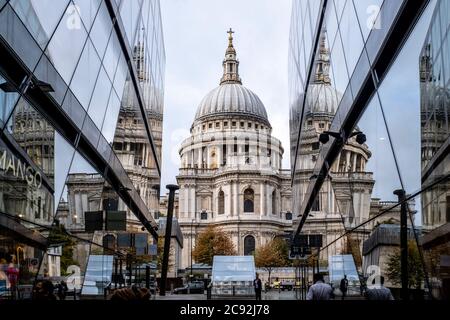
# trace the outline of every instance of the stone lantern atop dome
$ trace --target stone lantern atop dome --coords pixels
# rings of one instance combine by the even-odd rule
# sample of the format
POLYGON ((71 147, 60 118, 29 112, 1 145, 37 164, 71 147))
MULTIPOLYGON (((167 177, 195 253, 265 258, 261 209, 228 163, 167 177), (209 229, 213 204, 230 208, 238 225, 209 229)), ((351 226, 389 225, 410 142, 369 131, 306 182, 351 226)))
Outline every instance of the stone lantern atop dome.
POLYGON ((228 41, 228 46, 226 50, 225 57, 223 63, 223 75, 220 82, 221 85, 225 83, 233 83, 242 84, 241 80, 239 76, 239 62, 236 57, 236 51, 233 45, 233 36, 234 30, 233 32, 231 28, 227 33, 229 34, 228 41))

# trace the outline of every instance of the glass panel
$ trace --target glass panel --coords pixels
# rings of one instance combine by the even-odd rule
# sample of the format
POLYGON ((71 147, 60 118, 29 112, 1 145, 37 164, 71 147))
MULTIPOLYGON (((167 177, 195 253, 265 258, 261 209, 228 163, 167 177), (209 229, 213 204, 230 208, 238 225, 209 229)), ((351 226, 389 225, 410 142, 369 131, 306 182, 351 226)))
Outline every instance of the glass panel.
POLYGON ((27 1, 19 0, 12 0, 9 2, 43 50, 47 44, 67 7, 69 0, 56 1, 50 0, 31 0, 27 1), (52 8, 51 11, 47 9, 52 8))
POLYGON ((114 138, 114 134, 116 129, 119 111, 120 109, 120 102, 117 96, 112 89, 108 105, 108 108, 106 112, 102 128, 102 133, 108 143, 112 143, 114 138))
POLYGON ((105 70, 101 68, 93 94, 88 111, 88 113, 95 124, 99 128, 101 128, 105 114, 106 109, 108 105, 108 99, 111 91, 112 85, 109 79, 105 70))
POLYGON ((90 30, 91 27, 97 13, 101 0, 73 0, 75 7, 76 5, 75 9, 77 10, 86 29, 86 30, 90 30))
POLYGON ((100 64, 100 60, 90 40, 87 41, 87 42, 71 83, 70 87, 75 95, 78 99, 83 107, 87 110, 91 99, 92 94, 99 72, 100 64))
MULTIPOLYGON (((74 28, 72 27, 68 28, 65 23, 61 23, 54 34, 47 48, 47 55, 54 65, 66 83, 70 83, 74 71, 86 41, 87 35, 86 31, 83 26, 74 28)), ((80 19, 77 11, 73 10, 72 14, 66 13, 64 18, 75 19, 80 19)))
POLYGON ((11 84, 5 79, 0 75, 0 129, 3 129, 19 97, 19 95, 12 84, 11 84))
MULTIPOLYGON (((353 1, 360 26, 363 36, 364 42, 368 36, 372 29, 382 27, 378 24, 375 24, 379 12, 380 12, 382 4, 384 0, 353 0, 353 1)), ((380 22, 380 20, 377 21, 380 22)))
POLYGON ((105 2, 103 2, 98 13, 91 31, 89 35, 100 57, 103 58, 109 37, 112 27, 111 18, 106 7, 105 2))
POLYGON ((14 50, 30 70, 34 69, 40 57, 42 52, 31 35, 27 31, 22 23, 10 6, 5 6, 4 9, 0 13, 0 33, 2 36, 14 50))

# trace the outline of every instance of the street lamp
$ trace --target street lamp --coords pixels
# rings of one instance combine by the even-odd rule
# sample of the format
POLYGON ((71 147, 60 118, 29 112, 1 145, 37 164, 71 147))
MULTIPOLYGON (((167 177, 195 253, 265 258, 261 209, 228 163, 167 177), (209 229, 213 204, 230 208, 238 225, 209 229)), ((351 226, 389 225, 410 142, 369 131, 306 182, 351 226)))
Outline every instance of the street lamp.
MULTIPOLYGON (((342 143, 344 139, 343 135, 342 133, 327 131, 325 131, 319 135, 319 140, 322 144, 326 144, 329 140, 330 135, 331 136, 338 140, 338 141, 342 143)), ((366 140, 366 135, 361 132, 357 131, 356 131, 352 133, 351 133, 348 138, 352 138, 352 137, 356 136, 356 139, 357 143, 361 145, 365 143, 367 139, 366 140)))
POLYGON ((190 242, 191 242, 190 247, 190 282, 192 281, 193 273, 193 251, 193 224, 195 220, 196 219, 192 219, 191 221, 191 225, 190 242))

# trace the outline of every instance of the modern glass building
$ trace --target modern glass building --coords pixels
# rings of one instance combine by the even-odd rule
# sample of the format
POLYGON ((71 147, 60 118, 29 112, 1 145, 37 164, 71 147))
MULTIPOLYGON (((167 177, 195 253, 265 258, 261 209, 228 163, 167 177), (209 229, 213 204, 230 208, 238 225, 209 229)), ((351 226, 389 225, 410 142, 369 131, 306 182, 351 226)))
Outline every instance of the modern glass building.
POLYGON ((449 215, 449 133, 450 3, 444 0, 424 1, 370 0, 324 0, 320 1, 294 0, 292 9, 289 56, 291 155, 293 191, 294 234, 319 233, 324 235, 324 246, 313 256, 318 257, 320 265, 330 269, 330 257, 352 254, 361 282, 370 282, 374 275, 383 275, 392 289, 400 288, 399 245, 381 236, 387 232, 376 232, 379 225, 400 224, 400 204, 407 204, 409 230, 413 230, 413 236, 408 238, 408 256, 411 266, 407 285, 422 297, 448 299, 450 286, 449 215), (376 250, 362 250, 366 241, 376 250), (397 190, 405 190, 405 198, 393 193, 397 190))
POLYGON ((153 238, 157 238, 158 226, 154 219, 158 206, 160 172, 165 56, 159 0, 60 0, 56 1, 28 0, 0 0, 0 298, 26 299, 36 279, 44 277, 56 281, 65 275, 70 289, 81 290, 89 256, 115 256, 114 269, 122 275, 122 264, 132 264, 134 255, 146 256, 153 238))

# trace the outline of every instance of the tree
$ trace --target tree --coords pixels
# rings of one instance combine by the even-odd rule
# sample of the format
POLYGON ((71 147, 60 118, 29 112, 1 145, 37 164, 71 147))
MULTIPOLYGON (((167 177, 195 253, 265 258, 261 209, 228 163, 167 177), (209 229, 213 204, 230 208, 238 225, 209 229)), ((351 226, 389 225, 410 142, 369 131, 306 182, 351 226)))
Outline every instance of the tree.
POLYGON ((73 259, 73 252, 76 245, 76 241, 70 236, 63 225, 60 225, 52 228, 48 237, 48 245, 62 245, 61 266, 61 272, 63 275, 67 275, 67 268, 72 265, 79 265, 79 263, 73 259))
MULTIPOLYGON (((422 282, 424 278, 424 274, 423 267, 418 248, 414 241, 408 241, 408 287, 420 289, 422 282)), ((401 284, 401 255, 400 250, 398 250, 389 256, 387 263, 387 269, 386 273, 393 284, 397 285, 401 284)))
POLYGON ((279 238, 275 238, 270 242, 257 249, 255 253, 255 261, 256 267, 261 268, 267 271, 269 275, 268 278, 270 284, 270 279, 273 268, 287 266, 290 264, 290 260, 288 258, 288 246, 285 240, 279 238))
POLYGON ((201 263, 209 265, 212 265, 213 257, 217 255, 222 255, 229 256, 235 254, 235 249, 231 239, 229 235, 220 229, 213 226, 208 226, 204 231, 199 234, 195 247, 192 253, 194 259, 197 263, 201 263))
MULTIPOLYGON (((161 271, 162 269, 162 265, 164 253, 164 246, 165 236, 160 236, 162 237, 158 237, 157 248, 157 269, 161 271)), ((172 244, 170 244, 169 251, 168 269, 172 268, 174 265, 174 261, 169 257, 172 257, 174 253, 174 249, 172 244)))

